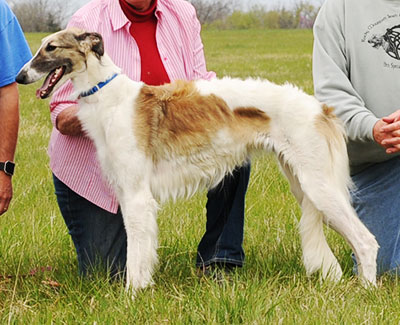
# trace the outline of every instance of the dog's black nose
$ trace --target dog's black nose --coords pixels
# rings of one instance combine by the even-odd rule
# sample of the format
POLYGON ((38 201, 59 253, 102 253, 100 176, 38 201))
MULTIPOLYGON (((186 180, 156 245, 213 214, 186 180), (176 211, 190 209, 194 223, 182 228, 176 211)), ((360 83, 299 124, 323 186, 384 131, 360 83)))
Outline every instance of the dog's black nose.
POLYGON ((20 71, 17 76, 16 78, 16 82, 20 84, 27 84, 27 73, 24 71, 20 71))

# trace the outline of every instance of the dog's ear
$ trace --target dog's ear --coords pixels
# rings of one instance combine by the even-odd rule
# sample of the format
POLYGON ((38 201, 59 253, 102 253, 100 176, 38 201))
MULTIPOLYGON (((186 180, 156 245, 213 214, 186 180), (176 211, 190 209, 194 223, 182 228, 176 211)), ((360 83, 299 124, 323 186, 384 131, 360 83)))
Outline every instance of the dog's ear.
POLYGON ((104 46, 102 36, 98 33, 91 33, 87 32, 76 36, 76 38, 82 47, 87 51, 92 51, 96 54, 97 58, 99 58, 104 55, 104 46))

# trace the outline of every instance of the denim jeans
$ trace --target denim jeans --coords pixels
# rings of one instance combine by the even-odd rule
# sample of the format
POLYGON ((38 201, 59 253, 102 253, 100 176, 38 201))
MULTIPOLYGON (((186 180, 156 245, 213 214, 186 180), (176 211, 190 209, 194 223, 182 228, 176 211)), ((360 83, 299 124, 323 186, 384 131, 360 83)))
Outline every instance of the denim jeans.
POLYGON ((206 231, 198 246, 196 265, 203 267, 215 263, 227 264, 239 266, 243 266, 245 255, 242 246, 243 239, 244 217, 245 197, 250 175, 250 164, 245 166, 235 169, 232 175, 227 175, 219 185, 208 192, 206 231))
POLYGON ((126 234, 121 213, 114 214, 102 209, 79 195, 69 188, 55 176, 53 175, 55 190, 59 207, 72 239, 77 253, 78 265, 80 274, 85 275, 91 272, 93 267, 100 267, 109 272, 111 276, 119 274, 125 270, 127 251, 127 245, 126 234))
MULTIPOLYGON (((88 274, 93 266, 101 266, 109 271, 112 276, 125 270, 126 262, 126 253, 127 240, 121 212, 114 214, 100 208, 74 192, 54 175, 53 176, 56 196, 59 207, 72 239, 77 253, 78 265, 80 274, 84 275, 88 274)), ((233 176, 229 175, 214 189, 208 192, 206 233, 200 243, 197 266, 203 263, 224 262, 242 266, 244 259, 244 253, 242 248, 244 216, 244 200, 250 173, 250 165, 234 171, 233 176)))
POLYGON ((385 272, 396 273, 400 272, 400 176, 400 157, 395 157, 387 161, 373 165, 352 177, 356 187, 355 191, 352 193, 353 205, 359 217, 370 231, 375 235, 377 241, 380 246, 377 259, 377 270, 379 275, 385 272))

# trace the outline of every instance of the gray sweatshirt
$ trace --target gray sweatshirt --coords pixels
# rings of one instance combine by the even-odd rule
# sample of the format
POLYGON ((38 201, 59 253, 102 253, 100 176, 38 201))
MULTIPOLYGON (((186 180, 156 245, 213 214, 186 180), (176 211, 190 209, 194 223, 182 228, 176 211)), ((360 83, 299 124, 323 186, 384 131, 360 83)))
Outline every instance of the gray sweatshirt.
POLYGON ((356 173, 374 163, 385 161, 395 156, 384 153, 385 149, 375 142, 373 136, 373 127, 379 118, 386 116, 400 108, 400 1, 390 0, 326 0, 318 15, 314 28, 313 72, 315 95, 319 100, 335 108, 335 114, 344 121, 349 140, 348 149, 352 174, 356 173))

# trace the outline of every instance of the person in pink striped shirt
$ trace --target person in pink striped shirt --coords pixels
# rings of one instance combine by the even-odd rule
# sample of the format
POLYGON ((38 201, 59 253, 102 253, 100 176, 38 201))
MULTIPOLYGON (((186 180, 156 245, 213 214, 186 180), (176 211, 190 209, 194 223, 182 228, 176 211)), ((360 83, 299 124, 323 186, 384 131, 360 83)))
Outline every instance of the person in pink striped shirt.
MULTIPOLYGON (((200 32, 201 27, 194 8, 189 2, 181 0, 93 0, 77 11, 70 21, 67 27, 76 27, 87 31, 100 33, 103 37, 105 50, 122 72, 134 80, 140 80, 151 85, 160 85, 177 79, 190 80, 215 78, 215 72, 207 71, 200 32)), ((76 116, 77 103, 68 99, 73 90, 70 82, 59 89, 54 95, 50 104, 51 116, 53 127, 49 146, 50 166, 52 170, 57 201, 77 252, 79 271, 84 275, 91 271, 93 266, 105 266, 112 276, 124 271, 126 260, 126 235, 120 210, 115 195, 102 177, 94 146, 91 140, 86 137, 76 116)), ((244 199, 247 188, 250 170, 249 165, 235 170, 233 175, 227 176, 221 184, 208 193, 206 232, 199 245, 196 264, 203 271, 222 267, 229 269, 243 264, 244 254, 242 247, 244 215, 244 199)))

